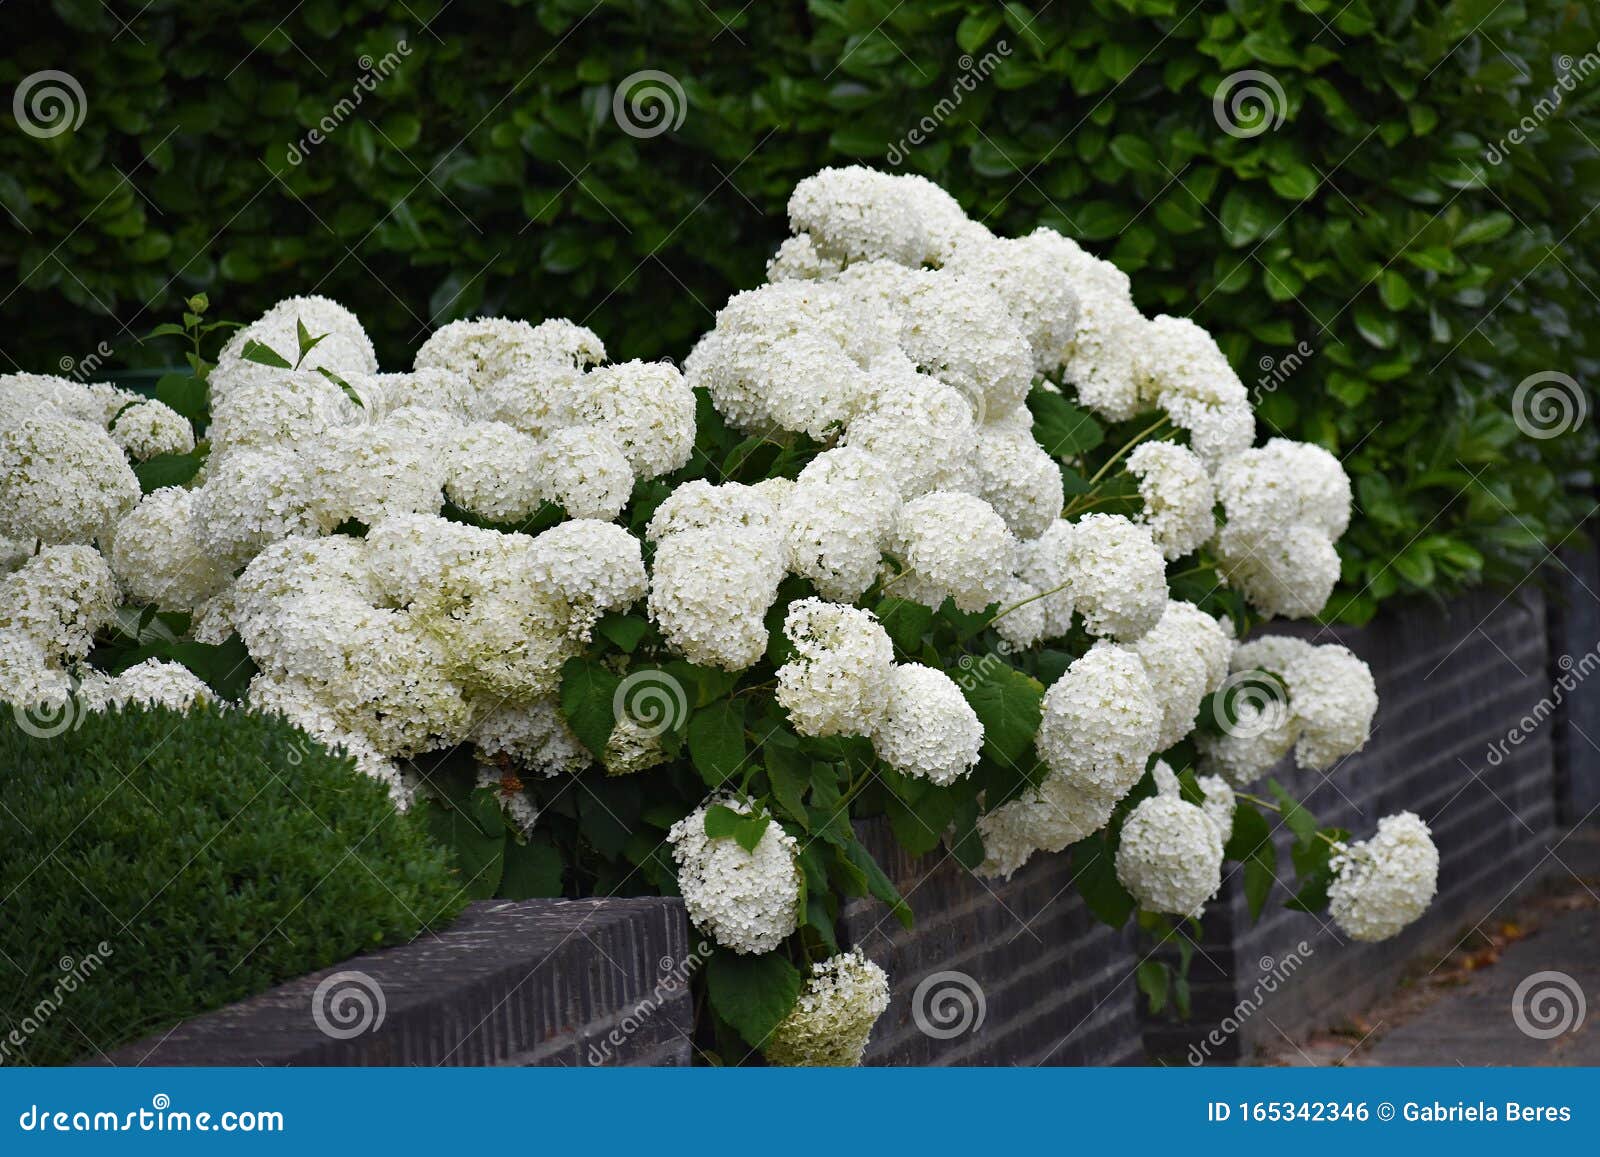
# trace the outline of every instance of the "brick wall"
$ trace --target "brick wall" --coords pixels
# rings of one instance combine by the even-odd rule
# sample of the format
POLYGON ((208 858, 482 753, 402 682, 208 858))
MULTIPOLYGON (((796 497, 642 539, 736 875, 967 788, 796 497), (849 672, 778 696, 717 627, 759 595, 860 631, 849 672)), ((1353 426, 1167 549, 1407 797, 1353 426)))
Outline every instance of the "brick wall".
POLYGON ((1593 544, 1565 546, 1556 556, 1551 570, 1550 634, 1554 676, 1588 674, 1564 695, 1554 734, 1557 775, 1558 815, 1562 823, 1573 824, 1600 817, 1600 671, 1592 670, 1600 640, 1600 550, 1593 544))
MULTIPOLYGON (((1251 1058, 1257 1045, 1334 1023, 1390 990, 1413 958, 1445 955, 1467 932, 1560 865, 1550 853, 1556 820, 1552 752, 1558 726, 1548 720, 1491 762, 1490 746, 1505 741, 1509 727, 1551 694, 1545 601, 1529 584, 1512 594, 1479 592, 1439 609, 1420 605, 1383 616, 1363 630, 1301 631, 1306 637, 1343 642, 1372 665, 1381 701, 1368 749, 1324 774, 1281 766, 1277 777, 1326 824, 1343 826, 1362 839, 1386 814, 1409 809, 1428 821, 1441 854, 1440 893, 1424 917, 1392 940, 1372 945, 1351 943, 1323 919, 1282 909, 1286 891, 1276 888, 1259 925, 1252 924, 1236 876, 1203 921, 1204 933, 1191 970, 1195 1009, 1188 1024, 1150 1023, 1146 1040, 1154 1058, 1180 1058, 1215 1028, 1225 1041, 1209 1047, 1210 1060, 1251 1058), (1218 1027, 1242 1000, 1259 1005, 1233 1033, 1218 1027)), ((1280 830, 1280 863, 1287 866, 1288 833, 1280 830)))
POLYGON ((1129 935, 1098 923, 1078 899, 1065 856, 1036 856, 1009 881, 978 879, 943 850, 916 859, 902 853, 881 821, 860 824, 860 835, 908 900, 917 919, 914 929, 905 931, 882 904, 865 899, 850 903, 843 916, 844 934, 887 970, 891 981, 891 1004, 874 1032, 866 1063, 889 1065, 1100 1065, 1140 1063, 1143 1057, 1132 975, 1136 964, 1129 935), (961 1000, 974 1010, 965 1031, 944 1036, 962 1023, 961 1000), (922 1019, 935 1033, 924 1032, 915 1013, 919 1003, 927 1014, 922 1019), (937 1016, 941 993, 950 1018, 937 1016), (916 990, 927 981, 920 1003, 916 990), (955 971, 963 977, 939 977, 955 971))
POLYGON ((364 955, 188 1022, 102 1058, 101 1063, 120 1065, 686 1065, 690 1061, 692 1004, 682 964, 689 956, 689 933, 681 902, 672 898, 567 901, 479 902, 446 930, 402 946, 364 955), (325 1032, 314 1013, 319 983, 339 972, 359 972, 327 992, 364 993, 369 1009, 384 1008, 357 1018, 355 1003, 344 1006, 350 1020, 329 1012, 329 996, 322 999, 323 1021, 341 1033, 362 1024, 365 1028, 344 1040, 325 1032))

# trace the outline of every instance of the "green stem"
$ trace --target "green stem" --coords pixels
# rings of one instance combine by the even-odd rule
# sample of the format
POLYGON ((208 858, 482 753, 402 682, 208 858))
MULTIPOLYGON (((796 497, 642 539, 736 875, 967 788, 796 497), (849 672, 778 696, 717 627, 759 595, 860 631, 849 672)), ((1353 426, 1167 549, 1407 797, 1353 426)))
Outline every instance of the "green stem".
POLYGON ((1155 422, 1137 434, 1114 453, 1088 481, 1088 485, 1092 486, 1102 480, 1112 467, 1136 446, 1148 436, 1154 433, 1169 421, 1168 417, 1164 415, 1155 422))
MULTIPOLYGON (((1241 791, 1235 791, 1235 799, 1245 801, 1266 809, 1280 816, 1284 814, 1284 809, 1281 804, 1253 794, 1241 791)), ((1340 842, 1328 836, 1322 830, 1316 829, 1316 835, 1334 849, 1338 851, 1341 847, 1340 842)))

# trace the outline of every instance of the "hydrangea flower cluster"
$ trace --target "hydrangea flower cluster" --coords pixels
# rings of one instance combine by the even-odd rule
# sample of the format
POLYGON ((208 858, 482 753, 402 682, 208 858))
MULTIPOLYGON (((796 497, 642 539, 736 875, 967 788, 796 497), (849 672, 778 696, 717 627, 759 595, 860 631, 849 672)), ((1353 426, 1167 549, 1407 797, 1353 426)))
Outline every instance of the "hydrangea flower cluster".
POLYGON ((1405 812, 1380 819, 1374 836, 1339 849, 1332 860, 1336 876, 1329 888, 1330 914, 1343 931, 1357 941, 1378 941, 1394 936, 1424 911, 1436 892, 1439 856, 1427 825, 1413 813, 1405 812))
MULTIPOLYGON (((939 809, 921 851, 946 836, 981 873, 1011 875, 1036 853, 1060 851, 1113 824, 1118 878, 1144 907, 1175 916, 1195 915, 1217 891, 1236 794, 1293 748, 1302 766, 1324 768, 1365 743, 1377 701, 1370 671, 1348 650, 1279 637, 1237 641, 1251 614, 1315 615, 1337 579, 1336 540, 1349 523, 1350 485, 1337 460, 1319 448, 1275 439, 1258 448, 1246 390, 1211 336, 1186 318, 1142 315, 1127 275, 1050 229, 998 238, 928 180, 854 167, 824 170, 797 186, 767 284, 732 297, 683 364, 610 363, 599 336, 573 321, 482 318, 443 325, 402 372, 384 372, 355 315, 324 297, 289 298, 231 337, 210 373, 206 439, 164 405, 109 387, 29 375, 0 376, 0 697, 20 705, 145 701, 180 706, 220 697, 181 665, 155 660, 113 675, 92 665, 96 645, 121 624, 173 623, 200 644, 243 646, 255 668, 241 706, 284 715, 388 783, 398 804, 442 795, 412 778, 423 754, 460 749, 477 760, 464 788, 497 799, 519 841, 550 838, 594 809, 542 793, 547 778, 597 775, 671 846, 658 860, 631 826, 612 885, 636 872, 684 898, 690 919, 725 953, 815 961, 789 1014, 743 1033, 775 1063, 857 1064, 888 997, 888 977, 856 950, 837 951, 835 890, 894 894, 848 822, 865 811, 959 799, 982 844, 982 864, 939 809), (205 462, 191 482, 141 491, 133 463, 190 452, 205 462), (1283 702, 1251 701, 1207 722, 1237 681, 1267 672, 1283 702), (624 707, 638 678, 666 689, 667 711, 646 717, 624 707), (1233 591, 1215 601, 1176 582, 1211 565, 1233 591)), ((1347 850, 1337 891, 1351 927, 1382 931, 1402 911, 1391 878, 1422 894, 1416 842, 1391 816, 1374 841, 1347 850)))

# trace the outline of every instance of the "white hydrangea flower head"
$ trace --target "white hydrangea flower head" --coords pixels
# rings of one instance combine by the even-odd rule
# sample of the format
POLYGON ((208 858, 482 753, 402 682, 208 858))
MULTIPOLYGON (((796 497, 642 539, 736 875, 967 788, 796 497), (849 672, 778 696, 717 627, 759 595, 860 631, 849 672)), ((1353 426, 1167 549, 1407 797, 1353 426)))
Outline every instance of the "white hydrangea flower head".
POLYGON ((858 608, 808 597, 790 604, 784 624, 784 634, 795 647, 794 655, 777 670, 776 700, 787 710, 796 731, 806 736, 871 735, 887 710, 894 658, 892 641, 873 613, 858 608))
POLYGON ((1046 601, 1037 587, 1013 576, 1002 589, 998 600, 1001 609, 993 623, 995 630, 1008 645, 1017 650, 1027 650, 1042 641, 1046 635, 1048 618, 1045 606, 1046 601))
POLYGON ((540 465, 540 445, 535 439, 503 422, 471 422, 461 427, 445 458, 444 492, 450 501, 470 512, 497 523, 521 523, 538 513, 546 497, 540 465))
POLYGON ((1211 775, 1198 777, 1197 784, 1205 798, 1202 807, 1218 829, 1222 843, 1226 845, 1232 834, 1233 821, 1237 803, 1236 794, 1232 786, 1223 777, 1211 775))
POLYGON ((1139 520, 1148 525, 1165 558, 1175 560, 1198 549, 1211 539, 1216 530, 1214 489, 1204 462, 1189 448, 1165 441, 1143 442, 1128 455, 1126 470, 1136 478, 1144 508, 1139 520))
POLYGON ((1058 519, 1035 540, 1021 543, 1018 553, 1018 577, 1042 595, 1039 601, 1044 617, 1043 640, 1063 638, 1070 632, 1074 610, 1074 598, 1069 582, 1069 543, 1074 531, 1074 524, 1058 519))
POLYGON ((974 457, 976 493, 997 511, 1018 539, 1035 539, 1046 532, 1060 517, 1065 502, 1060 466, 1029 432, 1013 433, 987 425, 978 429, 976 453, 974 457))
POLYGON ((44 645, 24 631, 0 629, 0 701, 19 709, 45 708, 48 716, 53 720, 57 711, 66 710, 74 690, 74 681, 60 665, 60 661, 48 654, 44 645))
POLYGON ((978 760, 983 738, 983 727, 956 683, 942 672, 919 664, 896 664, 887 681, 887 708, 870 735, 878 758, 904 774, 924 778, 940 786, 949 785, 968 773, 978 760))
POLYGON ((1194 729, 1203 699, 1219 687, 1226 676, 1234 641, 1216 619, 1188 602, 1171 601, 1155 627, 1129 646, 1142 660, 1156 698, 1162 704, 1163 718, 1156 749, 1169 749, 1194 729))
POLYGON ((331 429, 307 448, 302 457, 311 479, 313 515, 321 525, 336 526, 351 519, 367 526, 398 513, 436 514, 442 506, 447 461, 430 438, 418 435, 401 422, 381 421, 331 429))
POLYGON ((214 399, 208 436, 215 451, 252 447, 257 448, 291 447, 311 441, 336 427, 355 423, 361 412, 339 386, 316 371, 274 370, 270 375, 243 384, 214 399))
POLYGON ((24 373, 0 374, 0 425, 14 424, 28 418, 73 418, 97 426, 105 427, 116 411, 140 397, 107 384, 86 385, 73 379, 51 375, 24 373))
POLYGON ((1124 647, 1101 641, 1077 659, 1047 691, 1042 704, 1043 714, 1034 745, 1045 765, 1079 789, 1116 802, 1142 778, 1148 758, 1156 751, 1164 712, 1138 654, 1124 647))
POLYGON ((489 764, 502 756, 521 771, 545 777, 576 773, 592 763, 590 755, 571 732, 553 697, 541 697, 525 701, 490 700, 485 703, 474 703, 474 720, 470 729, 470 738, 481 761, 489 764))
POLYGON ((1380 819, 1375 836, 1336 851, 1332 864, 1337 875, 1329 888, 1329 912, 1339 927, 1354 940, 1371 943, 1393 937, 1422 914, 1436 893, 1439 856, 1427 825, 1413 813, 1405 812, 1380 819))
POLYGON ((1341 537, 1349 525, 1352 498, 1350 481, 1339 459, 1317 444, 1273 438, 1263 446, 1245 450, 1223 463, 1217 471, 1217 495, 1223 504, 1230 525, 1241 525, 1257 530, 1300 524, 1313 526, 1334 541, 1341 537))
POLYGON ((619 515, 630 497, 635 479, 627 457, 618 441, 604 429, 586 426, 572 426, 553 432, 539 444, 535 464, 543 495, 573 518, 611 520, 619 515))
POLYGON ((610 522, 592 519, 570 519, 534 537, 528 555, 531 572, 539 584, 555 591, 586 620, 592 620, 607 612, 622 611, 645 596, 649 588, 640 541, 624 528, 610 522))
POLYGON ((115 444, 136 461, 145 461, 159 455, 179 455, 191 453, 195 446, 193 428, 187 419, 160 401, 148 399, 132 403, 119 412, 109 430, 110 437, 115 444))
POLYGON ((808 233, 801 233, 784 240, 766 266, 767 280, 773 283, 790 280, 817 280, 838 273, 842 267, 840 262, 823 258, 818 252, 808 233))
POLYGON ((983 499, 954 491, 935 491, 903 504, 896 520, 891 549, 910 573, 901 586, 901 595, 937 609, 948 596, 960 611, 978 612, 998 600, 1011 579, 1016 558, 1016 540, 999 514, 983 499))
POLYGON ((454 422, 466 421, 472 414, 477 397, 467 374, 439 367, 406 372, 341 375, 359 399, 366 421, 374 421, 386 418, 401 410, 414 408, 446 414, 454 422))
POLYGON ((841 263, 882 258, 911 266, 922 265, 929 252, 928 236, 910 190, 895 177, 858 165, 826 169, 798 182, 788 202, 788 216, 793 233, 808 233, 820 258, 841 263))
POLYGON ((946 270, 981 281, 998 295, 1019 325, 1032 350, 1034 371, 1052 374, 1069 357, 1078 329, 1080 306, 1068 272, 1081 252, 1075 244, 1048 227, 1040 227, 1024 238, 990 238, 987 243, 970 241, 958 247, 945 265, 946 270))
POLYGON ((1124 641, 1135 641, 1158 622, 1168 603, 1165 560, 1149 528, 1119 515, 1088 514, 1072 524, 1065 542, 1066 581, 1070 583, 1075 609, 1082 615, 1087 632, 1124 641))
POLYGON ((1023 403, 1033 377, 1031 348, 1004 300, 983 282, 944 271, 928 270, 916 274, 899 307, 901 348, 919 370, 958 390, 971 404, 977 423, 1008 414, 1023 403))
POLYGON ((88 543, 110 530, 114 523, 140 500, 140 486, 121 450, 100 428, 75 419, 29 417, 10 425, 0 423, 0 535, 10 539, 39 540, 49 544, 88 543))
POLYGON ((1230 522, 1221 528, 1213 542, 1220 577, 1244 596, 1264 617, 1311 618, 1324 609, 1340 574, 1340 560, 1331 538, 1315 527, 1303 524, 1268 529, 1230 522))
POLYGON ((186 668, 178 663, 156 659, 148 659, 127 669, 106 683, 95 696, 98 710, 131 704, 165 707, 185 712, 197 703, 213 701, 216 697, 211 688, 186 668))
POLYGON ((982 245, 994 240, 993 234, 983 225, 970 219, 955 198, 938 184, 918 174, 907 173, 893 176, 921 220, 927 241, 926 262, 939 266, 948 264, 957 250, 968 244, 982 245))
MULTIPOLYGON (((416 370, 442 369, 465 375, 476 391, 508 378, 558 367, 571 370, 605 361, 604 345, 592 331, 564 319, 550 319, 535 326, 526 321, 501 318, 480 318, 451 322, 435 331, 417 351, 413 364, 416 370)), ((479 417, 499 417, 481 412, 479 417)))
POLYGON ((731 483, 718 487, 696 480, 678 488, 656 510, 646 536, 657 543, 649 596, 649 613, 668 643, 693 663, 740 671, 758 660, 767 648, 767 634, 764 617, 774 601, 786 568, 787 552, 772 504, 749 487, 731 483))
POLYGON ((740 954, 764 954, 777 948, 798 926, 801 883, 796 841, 775 821, 770 822, 753 851, 747 851, 731 837, 709 838, 704 830, 708 807, 719 803, 743 815, 752 814, 749 802, 716 798, 675 823, 667 834, 678 869, 678 881, 691 922, 722 946, 740 954))
POLYGON ((890 1003, 889 981, 885 971, 856 948, 814 964, 796 1004, 761 1046, 766 1059, 773 1065, 855 1067, 861 1063, 874 1025, 890 1003))
POLYGON ((229 585, 232 572, 201 548, 196 537, 193 516, 194 492, 181 487, 163 487, 145 496, 116 526, 110 557, 112 568, 132 601, 178 612, 191 611, 229 585))
POLYGON ((1297 761, 1301 767, 1323 770, 1365 747, 1378 704, 1376 687, 1369 665, 1341 645, 1330 644, 1308 648, 1308 652, 1283 667, 1282 674, 1299 732, 1296 748, 1297 761))
POLYGON ((263 371, 270 373, 282 371, 244 359, 244 348, 252 341, 266 346, 286 361, 308 371, 323 368, 340 375, 377 372, 377 361, 372 342, 353 313, 328 297, 304 296, 281 300, 254 322, 234 332, 219 353, 217 367, 208 379, 214 407, 217 400, 231 390, 233 383, 261 380, 263 371), (301 359, 299 329, 303 325, 310 337, 322 339, 301 359), (224 379, 221 390, 215 374, 220 370, 224 379))
POLYGON ((1111 263, 1094 257, 1065 237, 1063 243, 1049 243, 1065 264, 1066 279, 1080 303, 1077 326, 1061 371, 1062 383, 1074 387, 1080 403, 1111 421, 1126 421, 1144 408, 1134 373, 1134 354, 1145 322, 1131 298, 1131 285, 1128 276, 1111 263))
POLYGON ((1224 839, 1220 828, 1209 811, 1180 799, 1178 779, 1167 764, 1158 762, 1154 770, 1158 794, 1141 801, 1124 821, 1115 863, 1118 879, 1144 910, 1183 917, 1201 917, 1205 904, 1220 890, 1224 839))
POLYGON ((1118 797, 1081 784, 1068 775, 1050 772, 1037 790, 1029 790, 980 817, 977 825, 984 845, 985 859, 976 872, 982 876, 1010 878, 1037 851, 1057 853, 1103 828, 1111 817, 1118 797))
POLYGON ((411 793, 395 763, 381 752, 368 738, 343 729, 329 708, 319 701, 316 691, 303 680, 296 678, 279 678, 260 673, 251 682, 245 697, 251 709, 260 713, 280 716, 332 751, 342 752, 352 758, 358 772, 382 783, 388 788, 391 799, 399 810, 406 810, 411 802, 411 793))
POLYGON ((898 483, 893 471, 880 459, 854 446, 841 446, 824 451, 811 461, 779 501, 780 524, 788 554, 788 568, 811 580, 823 597, 839 601, 853 601, 874 583, 900 506, 898 483))
POLYGON ((652 478, 682 468, 691 457, 695 432, 695 400, 692 390, 678 369, 669 363, 633 361, 590 369, 581 379, 582 396, 575 408, 576 424, 598 428, 614 438, 638 479, 652 478))
POLYGON ((875 363, 870 372, 877 398, 847 428, 844 442, 873 454, 895 473, 903 498, 913 498, 939 488, 962 484, 969 478, 977 442, 977 430, 970 405, 958 391, 918 371, 901 355, 875 363))
POLYGON ((113 574, 104 557, 92 547, 74 544, 44 547, 15 571, 0 577, 0 635, 21 635, 35 643, 50 662, 66 658, 82 658, 92 649, 94 633, 114 622, 119 594, 113 574))
POLYGON ((243 448, 212 456, 207 462, 206 481, 194 494, 192 512, 196 535, 202 550, 230 570, 242 565, 267 545, 293 535, 321 533, 331 529, 316 513, 315 477, 307 462, 290 450, 279 448, 243 448))

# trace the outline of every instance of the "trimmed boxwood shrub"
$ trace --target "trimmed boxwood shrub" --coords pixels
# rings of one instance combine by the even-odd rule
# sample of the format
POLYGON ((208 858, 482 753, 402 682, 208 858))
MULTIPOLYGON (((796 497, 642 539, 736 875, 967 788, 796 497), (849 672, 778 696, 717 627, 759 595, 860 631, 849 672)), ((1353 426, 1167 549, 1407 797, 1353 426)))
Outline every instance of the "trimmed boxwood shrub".
POLYGON ((1387 595, 1523 576, 1590 506, 1568 476, 1593 453, 1592 424, 1548 441, 1523 435, 1509 413, 1514 387, 1534 372, 1595 373, 1597 215, 1583 199, 1600 184, 1597 16, 1592 7, 1544 0, 1262 0, 1198 6, 1176 0, 1099 0, 1039 7, 985 0, 827 0, 749 5, 736 0, 557 0, 446 5, 442 0, 309 0, 289 13, 257 4, 152 2, 123 30, 100 0, 55 0, 0 63, 0 81, 70 66, 86 93, 83 124, 54 138, 0 134, 0 201, 24 228, 0 232, 0 260, 23 284, 3 305, 10 358, 34 370, 92 356, 104 340, 119 358, 165 359, 128 342, 202 288, 225 315, 247 319, 281 296, 318 289, 355 308, 392 362, 434 324, 478 312, 582 318, 621 356, 682 356, 732 290, 756 284, 794 182, 824 165, 858 160, 927 173, 1004 233, 1048 222, 1129 269, 1146 310, 1194 314, 1262 392, 1263 430, 1317 441, 1339 453, 1358 480, 1359 525, 1345 538, 1344 616, 1361 620, 1387 595), (668 73, 683 90, 682 124, 647 138, 622 132, 612 110, 619 83, 644 69, 668 73), (1250 69, 1270 76, 1271 126, 1251 136, 1223 132, 1213 101, 1225 79, 1250 69))
POLYGON ((0 1010, 0 1054, 6 1063, 57 1064, 102 1051, 364 951, 404 941, 459 912, 464 900, 442 849, 429 838, 419 817, 395 812, 384 788, 280 718, 201 707, 185 715, 163 708, 82 715, 63 733, 43 738, 25 729, 9 710, 0 717, 0 1010))

